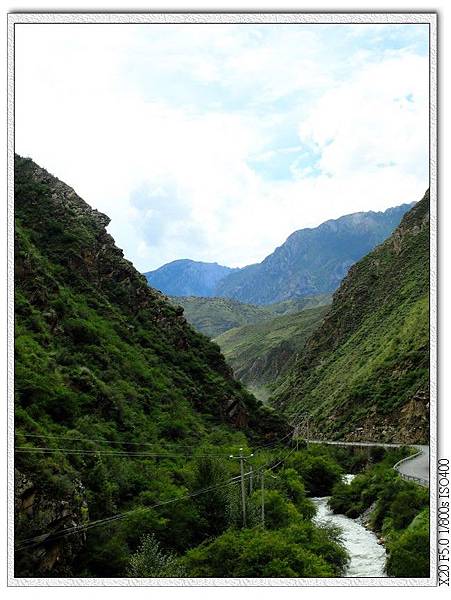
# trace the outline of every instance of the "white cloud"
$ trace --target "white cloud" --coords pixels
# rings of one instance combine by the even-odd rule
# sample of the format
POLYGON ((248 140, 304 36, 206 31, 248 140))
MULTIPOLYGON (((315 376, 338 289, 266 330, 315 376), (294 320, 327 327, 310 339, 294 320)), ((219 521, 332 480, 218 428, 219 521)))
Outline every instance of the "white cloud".
POLYGON ((386 49, 343 30, 343 37, 315 27, 185 26, 93 26, 16 25, 16 148, 74 187, 85 200, 111 217, 110 231, 139 269, 145 271, 177 258, 191 258, 238 266, 261 260, 295 230, 358 210, 380 209, 419 198, 427 185, 427 58, 411 49, 386 49))

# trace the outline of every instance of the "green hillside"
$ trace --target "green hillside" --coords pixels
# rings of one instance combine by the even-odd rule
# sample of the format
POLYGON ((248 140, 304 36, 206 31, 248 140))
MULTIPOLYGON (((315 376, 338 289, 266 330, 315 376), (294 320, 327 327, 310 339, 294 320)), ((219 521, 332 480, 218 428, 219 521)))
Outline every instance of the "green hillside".
POLYGON ((274 394, 274 405, 292 415, 298 413, 309 415, 311 428, 317 433, 337 438, 392 440, 411 442, 426 441, 428 437, 429 379, 429 192, 408 212, 390 238, 353 266, 334 296, 332 306, 323 323, 307 342, 296 364, 283 381, 274 394))
POLYGON ((314 308, 306 309, 301 312, 277 317, 258 323, 229 330, 215 339, 219 345, 228 363, 233 369, 235 376, 241 381, 261 400, 266 400, 270 394, 270 388, 281 374, 285 373, 294 359, 296 354, 302 349, 307 339, 318 326, 329 308, 327 305, 314 308))
MULTIPOLYGON (((178 310, 147 285, 146 279, 132 267, 105 229, 110 219, 88 206, 73 190, 27 159, 15 158, 15 330, 16 538, 18 542, 131 510, 147 507, 201 487, 195 479, 197 456, 222 451, 225 457, 249 439, 255 444, 287 434, 283 422, 265 408, 234 379, 217 346, 191 328, 178 310)), ((93 529, 89 535, 78 535, 47 542, 16 554, 16 573, 21 576, 43 574, 112 576, 124 574, 129 554, 136 548, 142 533, 156 533, 162 543, 176 551, 183 551, 213 534, 197 501, 187 501, 137 515, 122 526, 93 529)))
POLYGON ((327 304, 331 302, 331 294, 322 294, 317 296, 285 301, 264 306, 252 305, 229 299, 216 297, 212 298, 193 297, 171 297, 170 301, 176 306, 182 306, 187 320, 199 331, 209 337, 213 338, 233 328, 264 321, 280 315, 286 315, 298 312, 304 309, 327 304))

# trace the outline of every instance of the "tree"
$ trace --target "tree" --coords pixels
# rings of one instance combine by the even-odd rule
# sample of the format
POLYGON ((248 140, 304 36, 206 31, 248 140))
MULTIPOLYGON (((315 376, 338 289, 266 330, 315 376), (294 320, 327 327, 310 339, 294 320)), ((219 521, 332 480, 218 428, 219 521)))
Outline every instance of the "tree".
POLYGON ((197 525, 197 529, 199 541, 208 537, 219 535, 226 529, 228 524, 227 520, 229 499, 228 490, 227 486, 220 485, 227 481, 228 477, 228 472, 220 462, 209 457, 202 457, 197 459, 194 471, 193 491, 210 487, 219 486, 206 493, 200 495, 193 500, 200 517, 197 525))
POLYGON ((130 577, 182 577, 186 576, 186 570, 175 555, 163 552, 158 541, 153 534, 143 536, 141 545, 136 553, 130 557, 127 575, 130 577))

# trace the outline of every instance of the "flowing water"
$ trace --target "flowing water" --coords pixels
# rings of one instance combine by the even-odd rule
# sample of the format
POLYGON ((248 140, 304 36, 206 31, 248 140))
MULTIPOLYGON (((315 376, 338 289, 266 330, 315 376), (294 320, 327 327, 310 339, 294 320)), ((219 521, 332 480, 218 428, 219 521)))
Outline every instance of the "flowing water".
MULTIPOLYGON (((328 497, 312 498, 317 508, 317 514, 314 520, 317 524, 324 524, 328 522, 340 527, 343 533, 342 537, 345 546, 350 556, 350 563, 344 576, 349 577, 386 577, 384 570, 386 555, 384 547, 379 543, 375 534, 364 527, 359 519, 352 519, 340 514, 335 514, 327 507, 328 497)), ((348 483, 353 479, 352 475, 347 475, 344 480, 348 483)))

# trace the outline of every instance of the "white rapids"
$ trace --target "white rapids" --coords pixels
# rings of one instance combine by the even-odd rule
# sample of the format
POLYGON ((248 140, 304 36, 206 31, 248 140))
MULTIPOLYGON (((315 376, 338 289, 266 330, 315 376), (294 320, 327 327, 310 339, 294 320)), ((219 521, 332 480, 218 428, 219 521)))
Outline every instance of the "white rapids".
MULTIPOLYGON (((328 497, 312 498, 317 508, 317 514, 313 521, 319 525, 329 523, 340 527, 343 533, 343 542, 350 556, 350 563, 344 576, 347 577, 386 577, 384 570, 386 555, 384 546, 380 544, 376 535, 364 527, 359 519, 352 519, 340 514, 334 514, 327 505, 328 497)), ((345 475, 345 482, 349 484, 353 477, 352 475, 345 475)))

